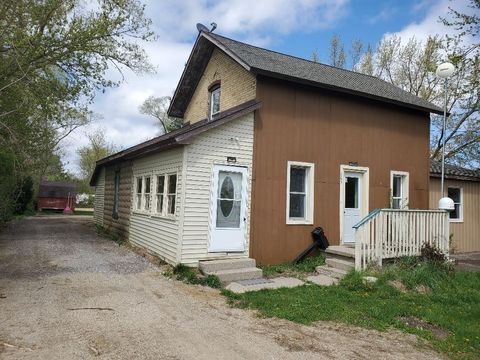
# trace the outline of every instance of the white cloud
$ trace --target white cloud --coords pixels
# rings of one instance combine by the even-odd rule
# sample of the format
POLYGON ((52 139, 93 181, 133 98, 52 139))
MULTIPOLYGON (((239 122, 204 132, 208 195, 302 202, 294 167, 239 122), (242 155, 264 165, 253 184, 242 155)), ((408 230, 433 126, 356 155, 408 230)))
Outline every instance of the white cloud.
MULTIPOLYGON (((86 128, 76 131, 63 143, 64 147, 66 167, 71 171, 78 172, 76 150, 87 143, 85 133, 96 127, 104 129, 107 140, 123 148, 127 148, 147 139, 158 135, 159 127, 154 119, 140 114, 138 108, 149 95, 163 96, 172 94, 180 77, 197 33, 195 26, 198 21, 207 25, 214 21, 218 24, 217 33, 229 36, 260 46, 267 46, 271 40, 293 32, 307 32, 329 27, 346 14, 346 6, 349 0, 225 0, 213 2, 209 0, 194 1, 188 0, 173 0, 165 1, 147 0, 146 14, 153 20, 153 27, 158 35, 158 40, 143 46, 157 70, 156 75, 137 76, 129 71, 125 71, 125 82, 116 88, 110 89, 96 97, 92 110, 102 117, 86 128)), ((118 74, 111 72, 112 78, 118 78, 118 74)))
MULTIPOLYGON (((442 0, 434 2, 423 0, 413 6, 412 11, 425 11, 425 16, 420 21, 409 24, 399 32, 393 33, 405 40, 414 37, 419 40, 426 40, 429 36, 438 35, 443 36, 453 31, 452 27, 447 27, 440 21, 440 17, 445 18, 449 18, 449 7, 452 7, 460 11, 468 11, 468 0, 457 0, 453 2, 449 0, 442 0)), ((393 35, 391 33, 387 33, 385 36, 393 35)))

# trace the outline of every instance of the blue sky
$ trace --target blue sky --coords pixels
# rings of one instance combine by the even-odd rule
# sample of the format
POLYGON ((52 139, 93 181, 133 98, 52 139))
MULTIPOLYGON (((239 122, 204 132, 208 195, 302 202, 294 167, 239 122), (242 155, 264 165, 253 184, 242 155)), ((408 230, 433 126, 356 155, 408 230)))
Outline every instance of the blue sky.
MULTIPOLYGON (((85 133, 100 127, 105 133, 107 140, 122 148, 128 147, 158 135, 159 127, 155 120, 139 113, 138 108, 147 97, 153 95, 158 96, 171 95, 176 86, 198 33, 195 27, 197 21, 209 25, 213 21, 219 25, 215 32, 235 39, 281 52, 309 59, 314 48, 318 50, 321 62, 328 62, 328 46, 331 36, 335 33, 340 36, 348 49, 352 41, 357 38, 374 45, 383 37, 395 34, 407 39, 413 36, 421 40, 435 34, 445 35, 446 28, 438 22, 438 17, 447 15, 449 5, 466 11, 467 0, 404 0, 400 1, 346 0, 186 0, 142 0, 146 5, 146 14, 153 20, 153 27, 158 35, 158 40, 144 45, 152 63, 158 69, 155 75, 141 76, 125 71, 126 81, 117 88, 109 89, 96 97, 92 109, 99 118, 86 128, 79 129, 63 143, 63 158, 67 168, 73 172, 78 172, 76 149, 86 143, 85 133)), ((114 78, 119 76, 112 70, 110 74, 114 78)))

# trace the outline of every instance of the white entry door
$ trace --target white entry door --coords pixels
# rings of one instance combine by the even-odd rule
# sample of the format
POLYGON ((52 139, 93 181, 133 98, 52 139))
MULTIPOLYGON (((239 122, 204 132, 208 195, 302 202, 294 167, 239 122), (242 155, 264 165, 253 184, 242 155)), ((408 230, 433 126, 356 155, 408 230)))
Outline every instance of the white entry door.
POLYGON ((214 168, 214 185, 212 195, 212 216, 211 216, 209 252, 241 252, 245 251, 246 211, 247 187, 247 169, 242 167, 217 165, 214 168))
POLYGON ((344 190, 343 193, 343 243, 355 243, 355 229, 352 227, 362 220, 363 216, 362 212, 363 206, 362 202, 363 200, 362 192, 363 186, 363 173, 355 172, 349 172, 345 171, 343 181, 344 190))

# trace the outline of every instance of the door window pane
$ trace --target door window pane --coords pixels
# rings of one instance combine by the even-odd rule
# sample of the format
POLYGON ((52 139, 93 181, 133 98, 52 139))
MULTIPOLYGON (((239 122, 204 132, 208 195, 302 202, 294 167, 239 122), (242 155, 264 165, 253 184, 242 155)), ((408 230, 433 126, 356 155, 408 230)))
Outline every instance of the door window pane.
POLYGON ((401 197, 402 195, 401 187, 402 185, 402 176, 395 175, 393 178, 393 187, 392 191, 393 193, 393 197, 401 197))
POLYGON ((345 184, 345 208, 358 208, 358 190, 359 179, 355 177, 346 177, 345 184))
POLYGON ((233 172, 220 171, 219 174, 218 185, 217 202, 216 225, 217 228, 239 228, 241 219, 242 188, 242 174, 233 172))

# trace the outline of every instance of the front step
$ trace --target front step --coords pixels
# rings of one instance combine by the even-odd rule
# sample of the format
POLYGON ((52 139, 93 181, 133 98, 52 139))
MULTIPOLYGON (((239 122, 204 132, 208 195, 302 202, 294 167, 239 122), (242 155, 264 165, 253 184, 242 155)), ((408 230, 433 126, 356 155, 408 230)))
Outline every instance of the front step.
POLYGON ((353 269, 354 269, 355 265, 354 260, 347 260, 335 258, 327 258, 325 261, 327 265, 333 268, 339 269, 342 270, 347 271, 347 272, 353 269))
POLYGON ((340 258, 338 257, 347 258, 355 258, 355 249, 356 248, 339 245, 331 245, 326 249, 324 250, 326 257, 333 257, 340 258))
POLYGON ((214 260, 206 261, 199 261, 199 269, 204 273, 216 272, 217 271, 233 269, 252 268, 256 268, 256 260, 249 258, 239 258, 235 259, 214 260))
POLYGON ((254 267, 247 268, 233 269, 222 270, 210 272, 204 272, 208 275, 213 275, 217 276, 222 283, 225 284, 236 281, 247 280, 262 278, 263 273, 261 269, 254 267))
POLYGON ((216 275, 222 283, 225 284, 232 282, 244 280, 248 280, 262 278, 263 274, 262 270, 256 267, 256 263, 254 259, 248 258, 238 258, 234 259, 228 259, 204 261, 199 261, 199 268, 202 273, 206 275, 216 275))

